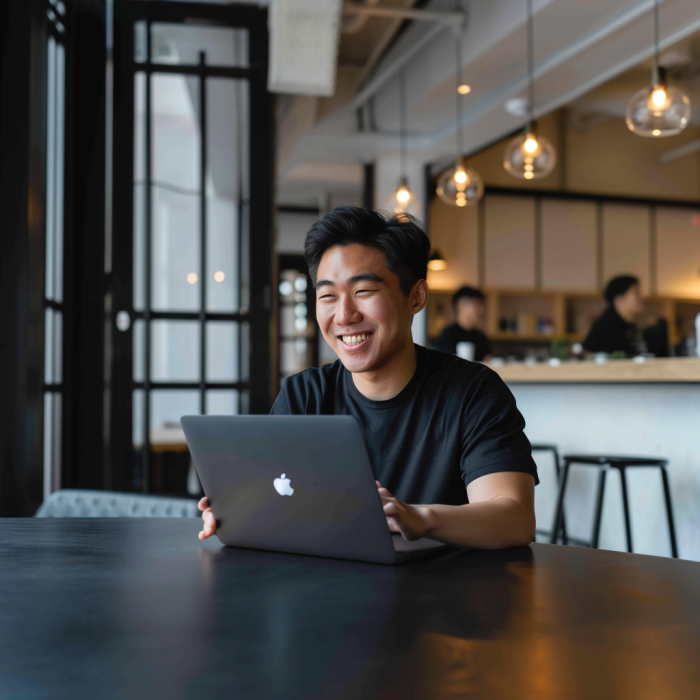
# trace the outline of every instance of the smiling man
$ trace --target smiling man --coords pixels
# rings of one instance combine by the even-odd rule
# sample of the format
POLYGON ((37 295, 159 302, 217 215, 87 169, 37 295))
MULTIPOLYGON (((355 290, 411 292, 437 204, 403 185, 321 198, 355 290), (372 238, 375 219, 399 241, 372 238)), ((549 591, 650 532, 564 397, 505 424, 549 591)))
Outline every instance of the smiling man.
MULTIPOLYGON (((304 254, 316 289, 318 322, 324 337, 340 359, 334 363, 289 376, 273 406, 272 414, 342 414, 354 416, 360 423, 390 530, 411 540, 426 536, 458 547, 497 548, 529 544, 535 531, 534 495, 537 473, 516 401, 500 378, 485 366, 413 344, 411 329, 413 317, 427 305, 429 291, 426 280, 430 243, 418 219, 402 213, 391 216, 354 207, 338 207, 315 224, 307 235, 304 254)), ((206 500, 202 498, 203 524, 201 540, 214 534, 216 523, 206 500)))

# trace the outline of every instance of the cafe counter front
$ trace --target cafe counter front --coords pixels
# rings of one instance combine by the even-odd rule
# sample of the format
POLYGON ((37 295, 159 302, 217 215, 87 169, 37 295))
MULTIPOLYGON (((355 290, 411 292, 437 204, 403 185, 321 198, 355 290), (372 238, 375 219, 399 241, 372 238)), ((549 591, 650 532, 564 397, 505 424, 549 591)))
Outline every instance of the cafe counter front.
MULTIPOLYGON (((601 364, 590 361, 533 364, 515 363, 492 367, 509 386, 526 421, 526 432, 532 443, 556 443, 561 454, 624 455, 667 458, 680 558, 700 561, 700 358, 671 358, 667 359, 611 360, 601 364)), ((653 469, 630 469, 628 477, 634 552, 669 557, 670 549, 660 473, 653 469)), ((590 542, 592 529, 598 469, 573 466, 569 478, 565 508, 567 531, 576 538, 590 542)), ((602 549, 626 550, 620 479, 616 470, 610 470, 604 503, 600 543, 602 549)), ((538 529, 550 529, 556 497, 556 483, 553 464, 549 453, 535 453, 542 481, 536 490, 538 529)))

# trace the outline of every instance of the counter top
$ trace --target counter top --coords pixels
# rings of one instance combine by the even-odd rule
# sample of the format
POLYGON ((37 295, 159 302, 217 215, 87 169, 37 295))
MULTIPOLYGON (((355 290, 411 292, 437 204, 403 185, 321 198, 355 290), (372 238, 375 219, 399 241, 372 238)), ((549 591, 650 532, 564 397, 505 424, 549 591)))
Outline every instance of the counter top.
POLYGON ((700 358, 665 358, 663 359, 651 359, 641 362, 630 360, 613 360, 600 364, 590 361, 563 362, 556 366, 545 363, 530 365, 523 363, 515 363, 499 366, 489 365, 507 383, 592 383, 596 382, 615 383, 700 383, 700 358))

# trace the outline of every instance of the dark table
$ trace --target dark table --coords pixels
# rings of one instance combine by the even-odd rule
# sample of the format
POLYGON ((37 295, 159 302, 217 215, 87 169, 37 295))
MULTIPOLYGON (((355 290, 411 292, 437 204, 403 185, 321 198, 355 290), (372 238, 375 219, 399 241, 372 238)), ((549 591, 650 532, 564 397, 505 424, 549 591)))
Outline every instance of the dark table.
POLYGON ((493 552, 452 551, 430 560, 393 567, 220 547, 218 541, 198 542, 196 520, 77 519, 0 520, 0 698, 155 699, 199 698, 263 699, 351 699, 534 698, 664 700, 700 697, 700 563, 544 544, 493 552))

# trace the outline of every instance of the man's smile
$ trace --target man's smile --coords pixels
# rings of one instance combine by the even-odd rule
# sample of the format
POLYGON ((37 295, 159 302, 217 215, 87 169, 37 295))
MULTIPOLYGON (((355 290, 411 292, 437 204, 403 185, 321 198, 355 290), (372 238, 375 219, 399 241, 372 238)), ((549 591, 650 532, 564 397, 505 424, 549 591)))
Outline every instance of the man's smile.
POLYGON ((369 331, 363 333, 341 334, 337 336, 341 344, 341 346, 348 350, 354 350, 366 346, 373 335, 373 332, 369 331))

